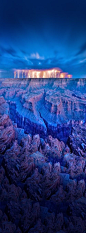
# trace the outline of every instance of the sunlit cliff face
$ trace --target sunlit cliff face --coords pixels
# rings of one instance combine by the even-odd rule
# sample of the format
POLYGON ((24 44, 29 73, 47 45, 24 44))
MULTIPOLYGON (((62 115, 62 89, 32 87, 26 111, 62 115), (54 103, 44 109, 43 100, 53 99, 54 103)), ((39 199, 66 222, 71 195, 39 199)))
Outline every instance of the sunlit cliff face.
POLYGON ((59 68, 52 68, 54 69, 39 70, 34 69, 28 70, 30 69, 26 70, 15 70, 14 73, 14 78, 72 78, 72 75, 69 74, 65 72, 61 72, 63 71, 59 68))

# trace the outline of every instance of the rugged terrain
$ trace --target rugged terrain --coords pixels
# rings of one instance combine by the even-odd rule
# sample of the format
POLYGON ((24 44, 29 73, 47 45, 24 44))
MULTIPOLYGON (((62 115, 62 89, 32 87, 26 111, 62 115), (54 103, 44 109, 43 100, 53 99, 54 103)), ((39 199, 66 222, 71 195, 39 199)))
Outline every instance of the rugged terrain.
POLYGON ((86 83, 85 79, 70 80, 66 79, 46 80, 35 80, 1 79, 0 82, 0 232, 7 233, 54 233, 52 232, 59 233, 85 233, 86 231, 86 83))

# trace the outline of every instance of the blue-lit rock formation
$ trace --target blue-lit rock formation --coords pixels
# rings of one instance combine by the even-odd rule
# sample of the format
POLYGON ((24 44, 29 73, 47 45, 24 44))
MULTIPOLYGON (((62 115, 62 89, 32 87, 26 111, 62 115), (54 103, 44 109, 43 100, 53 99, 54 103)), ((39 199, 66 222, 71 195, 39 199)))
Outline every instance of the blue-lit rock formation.
POLYGON ((39 133, 43 138, 49 134, 65 142, 67 141, 68 137, 71 133, 73 121, 77 121, 86 120, 86 96, 85 92, 86 88, 86 80, 80 80, 58 79, 58 81, 55 79, 34 79, 24 80, 9 80, 9 86, 7 81, 2 81, 1 90, 0 90, 2 94, 6 100, 9 104, 9 113, 10 117, 13 121, 17 123, 18 127, 23 128, 25 133, 30 133, 33 135, 39 133))
POLYGON ((17 123, 17 126, 24 129, 24 132, 28 134, 29 133, 31 133, 33 135, 39 133, 41 137, 45 138, 48 135, 53 135, 51 136, 56 137, 66 142, 68 138, 68 137, 71 133, 71 130, 72 126, 71 122, 67 122, 69 123, 67 125, 66 123, 61 125, 62 124, 58 124, 55 126, 53 125, 48 123, 48 121, 42 118, 43 120, 43 125, 42 123, 40 124, 36 122, 33 122, 33 118, 32 120, 25 116, 24 118, 21 113, 20 114, 16 108, 16 103, 10 102, 9 103, 9 111, 10 115, 9 113, 11 119, 16 123, 17 123))
POLYGON ((77 80, 70 82, 66 80, 60 81, 62 80, 54 81, 50 80, 50 83, 41 80, 36 83, 32 80, 27 81, 19 80, 8 80, 1 80, 0 97, 0 232, 6 233, 66 233, 71 232, 86 233, 86 117, 85 113, 86 101, 86 87, 85 80, 77 80))

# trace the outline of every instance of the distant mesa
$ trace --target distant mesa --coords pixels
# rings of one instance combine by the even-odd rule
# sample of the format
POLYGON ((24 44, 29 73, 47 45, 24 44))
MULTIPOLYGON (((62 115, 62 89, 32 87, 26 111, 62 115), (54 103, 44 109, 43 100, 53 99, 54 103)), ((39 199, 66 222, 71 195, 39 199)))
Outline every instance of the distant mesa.
POLYGON ((14 70, 14 78, 72 78, 72 75, 67 73, 68 72, 64 72, 59 68, 54 68, 52 69, 39 69, 41 70, 37 69, 18 69, 14 70))

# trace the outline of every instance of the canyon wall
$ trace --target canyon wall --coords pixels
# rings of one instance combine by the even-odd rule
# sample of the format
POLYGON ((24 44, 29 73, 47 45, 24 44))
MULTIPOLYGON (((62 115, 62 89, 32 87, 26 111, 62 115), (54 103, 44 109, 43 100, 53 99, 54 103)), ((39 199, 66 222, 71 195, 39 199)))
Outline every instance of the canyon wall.
POLYGON ((1 80, 1 85, 0 92, 1 94, 9 105, 9 115, 11 119, 16 123, 18 127, 23 128, 25 133, 30 133, 33 135, 39 133, 41 137, 45 138, 49 134, 65 142, 67 141, 68 137, 71 133, 72 127, 74 121, 86 121, 86 96, 85 92, 86 88, 86 81, 78 79, 75 80, 63 79, 54 80, 50 79, 37 79, 31 80, 33 79, 14 80, 1 80))

